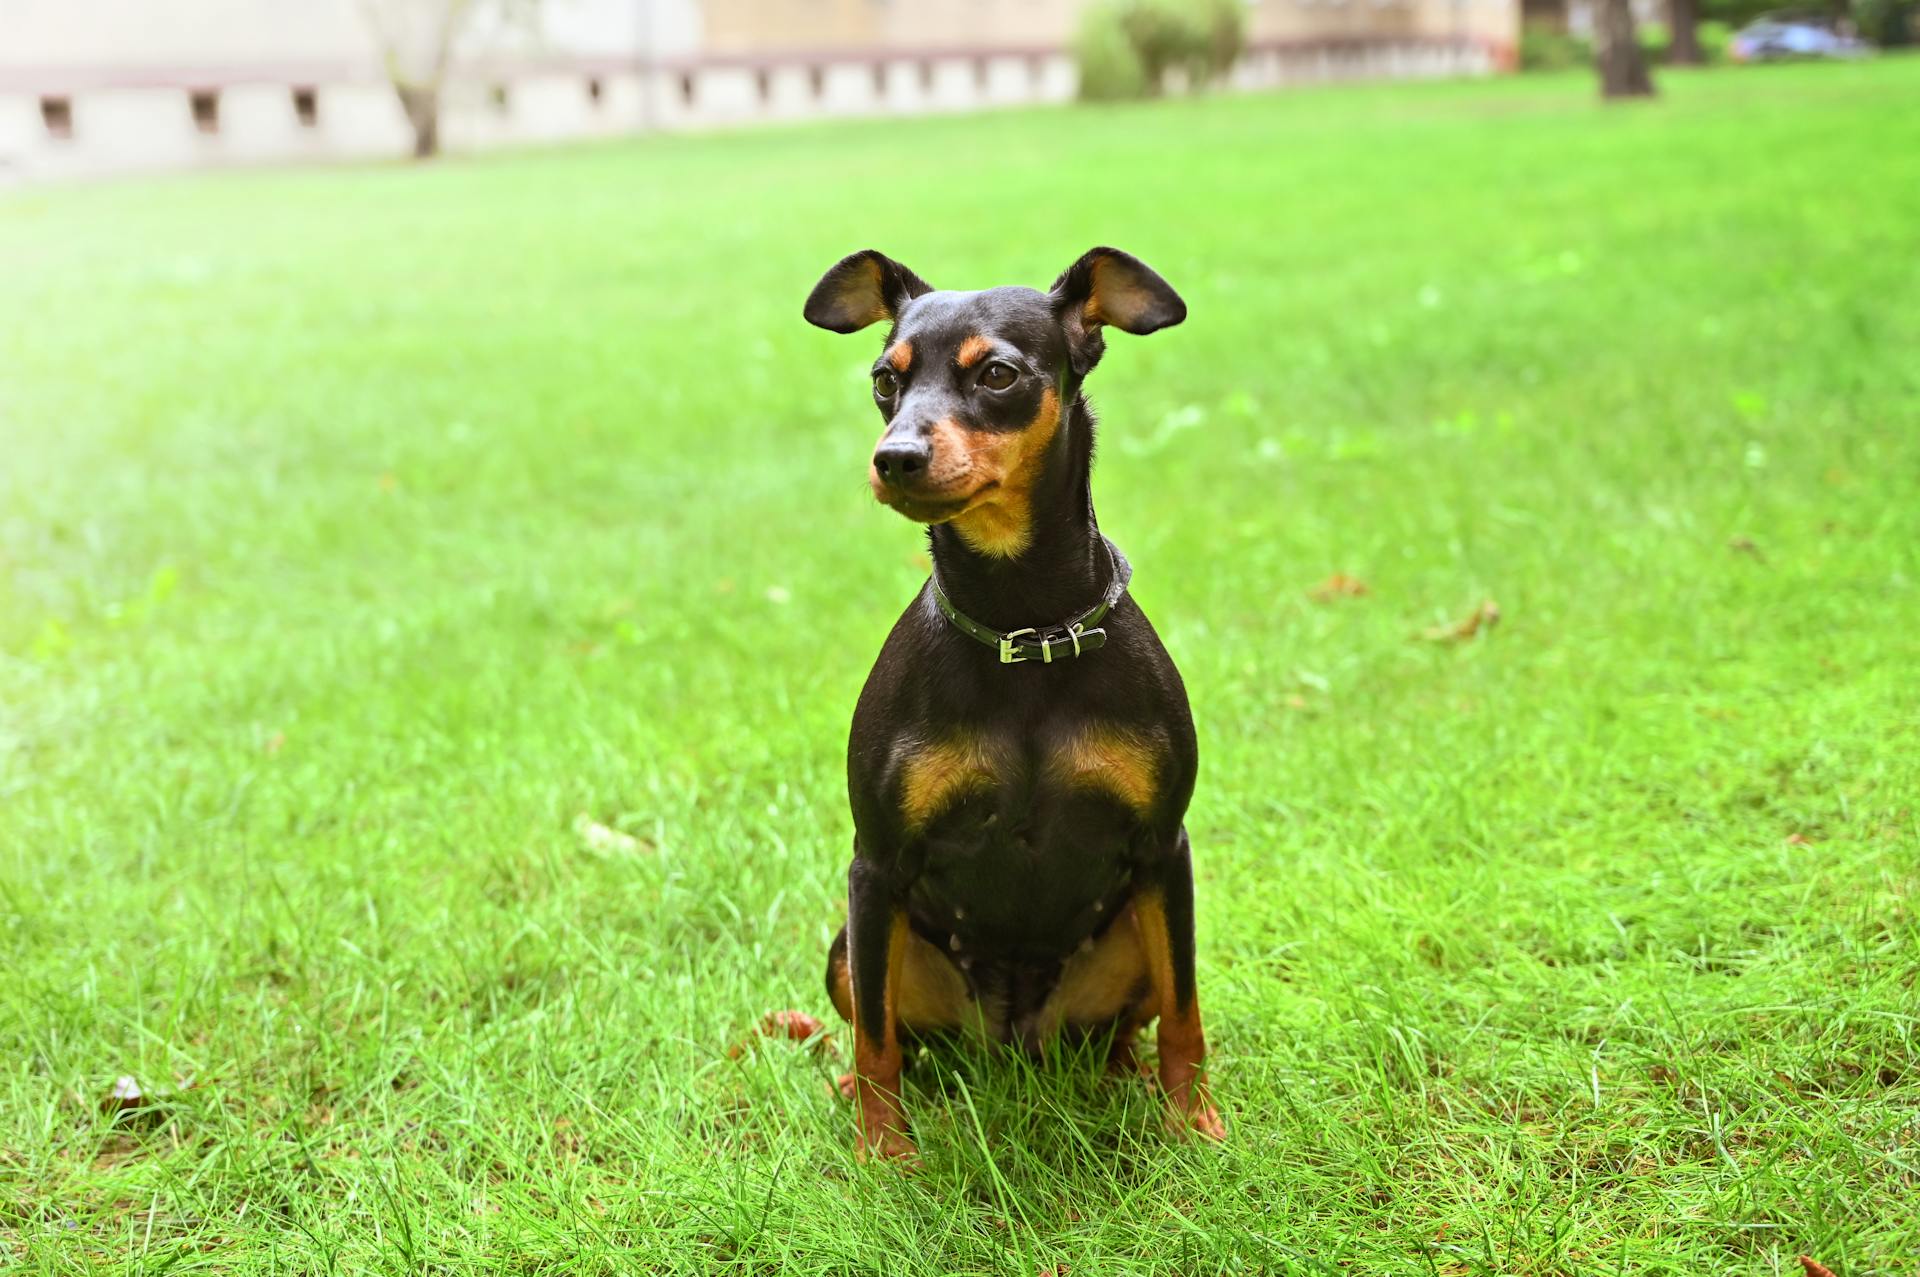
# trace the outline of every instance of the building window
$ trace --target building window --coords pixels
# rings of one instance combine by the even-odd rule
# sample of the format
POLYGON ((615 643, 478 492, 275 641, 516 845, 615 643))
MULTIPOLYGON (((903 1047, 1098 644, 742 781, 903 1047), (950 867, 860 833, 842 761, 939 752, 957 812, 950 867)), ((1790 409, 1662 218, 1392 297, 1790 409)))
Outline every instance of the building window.
POLYGON ((770 103, 772 96, 772 76, 770 70, 764 67, 756 70, 754 74, 756 91, 758 98, 762 104, 770 103))
POLYGON ((603 105, 604 95, 604 83, 598 76, 588 78, 586 82, 586 94, 592 106, 597 109, 603 105))
POLYGON ((504 83, 496 83, 489 87, 488 96, 489 103, 495 113, 504 115, 508 112, 510 105, 510 95, 509 86, 504 83))
POLYGON ((40 100, 40 111, 44 127, 49 137, 56 140, 71 140, 73 133, 71 98, 63 96, 42 96, 40 100))
POLYGON ((825 68, 816 65, 808 68, 809 85, 812 96, 817 99, 824 96, 825 88, 825 68))
POLYGON ((935 82, 935 64, 930 60, 923 60, 918 65, 919 82, 921 89, 926 92, 931 92, 935 82))
POLYGON ((683 104, 690 107, 695 104, 696 94, 695 76, 690 72, 682 72, 678 78, 679 91, 683 104))
POLYGON ((197 89, 189 92, 189 103, 193 122, 198 132, 208 135, 218 134, 220 128, 219 95, 216 89, 197 89))
POLYGON ((876 96, 884 98, 887 92, 887 70, 884 63, 874 63, 871 70, 873 89, 876 96))
POLYGON ((977 88, 983 91, 988 87, 990 75, 990 64, 986 58, 975 58, 974 63, 974 75, 977 88))
POLYGON ((292 88, 291 98, 296 120, 301 127, 311 129, 318 126, 318 107, 317 90, 309 85, 292 88))
POLYGON ((1029 57, 1028 64, 1029 76, 1033 86, 1036 90, 1044 86, 1045 82, 1047 65, 1045 56, 1036 54, 1029 57))

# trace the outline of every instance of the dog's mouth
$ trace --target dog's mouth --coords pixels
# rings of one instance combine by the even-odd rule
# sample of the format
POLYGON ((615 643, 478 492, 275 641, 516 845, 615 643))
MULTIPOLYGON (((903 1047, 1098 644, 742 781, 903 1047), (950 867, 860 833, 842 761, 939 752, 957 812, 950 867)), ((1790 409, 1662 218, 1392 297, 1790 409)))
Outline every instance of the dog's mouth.
POLYGON ((876 494, 882 503, 912 521, 930 525, 947 522, 975 507, 989 494, 1000 486, 998 481, 989 481, 961 497, 920 496, 883 490, 876 494))

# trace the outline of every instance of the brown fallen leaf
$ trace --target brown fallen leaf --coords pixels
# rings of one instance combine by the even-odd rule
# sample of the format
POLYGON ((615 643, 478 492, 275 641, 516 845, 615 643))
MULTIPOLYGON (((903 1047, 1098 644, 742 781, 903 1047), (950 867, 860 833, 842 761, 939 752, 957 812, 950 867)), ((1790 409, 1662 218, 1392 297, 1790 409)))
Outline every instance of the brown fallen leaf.
POLYGON ((1327 602, 1343 597, 1361 597, 1370 594, 1370 589, 1363 580, 1337 572, 1307 591, 1309 597, 1318 602, 1327 602))
POLYGON ((1748 554, 1757 559, 1764 559, 1764 555, 1757 543, 1750 537, 1743 535, 1737 535, 1729 539, 1728 544, 1729 548, 1737 552, 1748 554))
POLYGON ((101 1105, 104 1110, 110 1112, 120 1112, 142 1106, 145 1097, 135 1078, 127 1074, 117 1078, 107 1096, 103 1098, 101 1105))
POLYGON ((1836 1277, 1832 1270, 1809 1256, 1803 1254, 1797 1257, 1805 1271, 1806 1277, 1836 1277))
POLYGON ((728 1051, 729 1058, 738 1058, 748 1050, 756 1037, 768 1037, 804 1043, 818 1035, 817 1049, 831 1049, 831 1035, 823 1032, 824 1027, 819 1019, 801 1011, 788 1009, 769 1012, 762 1019, 753 1034, 730 1047, 728 1051))
POLYGON ((1061 1263, 1051 1266, 1038 1268, 1038 1277, 1067 1277, 1070 1271, 1069 1265, 1065 1263, 1061 1263))
POLYGON ((1804 834, 1796 832, 1787 836, 1785 840, 1787 845, 1798 846, 1811 845, 1813 840, 1804 834))
POLYGON ((1423 631, 1420 637, 1428 641, 1441 642, 1458 642, 1472 639, 1483 629, 1489 630, 1499 623, 1501 616, 1500 608, 1493 600, 1487 599, 1461 620, 1452 624, 1433 627, 1423 631))

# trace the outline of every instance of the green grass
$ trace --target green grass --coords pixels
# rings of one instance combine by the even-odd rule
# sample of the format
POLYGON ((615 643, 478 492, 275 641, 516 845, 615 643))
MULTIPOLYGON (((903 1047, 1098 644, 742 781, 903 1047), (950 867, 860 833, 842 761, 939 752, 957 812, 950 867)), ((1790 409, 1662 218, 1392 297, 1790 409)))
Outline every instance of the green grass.
POLYGON ((1658 104, 1603 110, 1582 75, 678 138, 412 168, 263 173, 14 194, 0 210, 0 1261, 26 1273, 1180 1273, 1782 1273, 1809 1251, 1843 1275, 1920 1273, 1920 252, 1920 61, 1667 75, 1658 104), (1167 1145, 1150 1095, 1072 1059, 1042 1070, 980 1051, 928 1057, 909 1077, 926 1168, 916 1178, 854 1165, 833 1055, 786 1042, 727 1052, 772 1007, 830 1015, 819 976, 844 900, 843 731, 871 656, 925 571, 916 532, 865 498, 865 368, 879 337, 832 338, 798 318, 817 273, 853 247, 882 246, 938 284, 1042 283, 1096 242, 1139 252, 1185 293, 1192 321, 1146 341, 1116 337, 1092 387, 1104 419, 1097 500, 1192 691, 1204 761, 1193 811, 1203 989, 1228 1146, 1167 1145), (1469 644, 1419 639, 1487 598, 1503 620, 1469 644), (1306 591, 1336 570, 1367 581, 1367 596, 1316 603, 1306 591), (123 1073, 157 1098, 115 1117, 100 1102, 123 1073), (582 813, 636 839, 594 851, 573 828, 582 813))

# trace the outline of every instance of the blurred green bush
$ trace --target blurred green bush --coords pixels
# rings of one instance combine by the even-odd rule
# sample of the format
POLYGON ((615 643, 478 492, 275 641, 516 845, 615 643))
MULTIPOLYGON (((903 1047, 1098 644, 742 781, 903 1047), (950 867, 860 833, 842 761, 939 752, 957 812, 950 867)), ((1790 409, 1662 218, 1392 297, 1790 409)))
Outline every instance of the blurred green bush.
POLYGON ((1107 100, 1156 96, 1166 90, 1171 72, 1180 71, 1189 87, 1198 87, 1224 78, 1244 50, 1246 19, 1243 0, 1101 0, 1085 9, 1075 46, 1082 99, 1107 100))
MULTIPOLYGON (((1591 41, 1544 25, 1529 23, 1523 27, 1520 43, 1520 65, 1523 70, 1559 70, 1592 65, 1593 53, 1591 41)), ((1703 20, 1696 25, 1696 36, 1704 59, 1708 64, 1725 63, 1728 59, 1733 29, 1728 23, 1717 20, 1703 20)), ((1638 38, 1644 54, 1651 62, 1666 63, 1671 41, 1669 28, 1664 23, 1644 23, 1638 29, 1638 38)))

